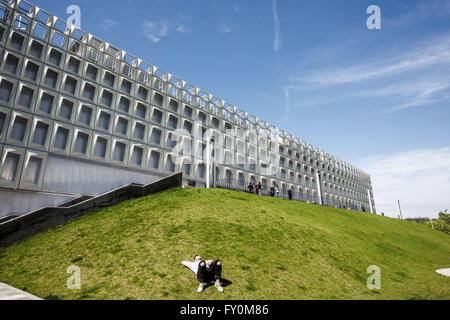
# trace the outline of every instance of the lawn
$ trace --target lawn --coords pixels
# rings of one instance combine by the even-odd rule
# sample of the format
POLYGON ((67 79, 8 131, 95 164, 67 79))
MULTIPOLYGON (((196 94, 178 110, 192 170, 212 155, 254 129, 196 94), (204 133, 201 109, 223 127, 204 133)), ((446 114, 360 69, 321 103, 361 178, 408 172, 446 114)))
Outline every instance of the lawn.
POLYGON ((347 210, 272 198, 225 190, 176 188, 168 191, 129 201, 104 209, 38 235, 0 251, 0 281, 44 298, 75 299, 446 299, 450 299, 450 278, 437 274, 435 269, 450 268, 450 236, 415 223, 347 210), (191 260, 197 252, 207 259, 220 258, 223 262, 223 276, 226 280, 225 292, 221 294, 213 287, 209 287, 201 294, 197 293, 197 282, 193 273, 181 265, 181 260, 191 260), (69 290, 66 285, 68 277, 67 267, 77 265, 81 271, 81 290, 69 290), (368 277, 367 268, 372 265, 379 266, 381 271, 381 289, 369 290, 366 284, 368 277))

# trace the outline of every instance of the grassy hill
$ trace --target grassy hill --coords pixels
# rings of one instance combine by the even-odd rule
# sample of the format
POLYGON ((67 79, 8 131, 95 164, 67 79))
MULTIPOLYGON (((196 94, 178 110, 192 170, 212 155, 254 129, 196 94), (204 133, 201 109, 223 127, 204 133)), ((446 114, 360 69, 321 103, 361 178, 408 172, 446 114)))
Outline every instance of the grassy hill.
POLYGON ((419 224, 363 213, 224 190, 188 189, 179 188, 133 200, 93 213, 0 251, 0 282, 4 282, 41 297, 52 295, 62 299, 450 299, 450 279, 436 273, 436 269, 450 267, 450 236, 419 224), (196 293, 197 283, 194 274, 179 263, 183 260, 191 260, 196 252, 209 259, 220 258, 224 263, 223 275, 230 283, 222 295, 213 287, 209 287, 201 294, 196 293), (370 264, 381 267, 381 290, 369 291, 366 286, 367 268, 370 264), (82 290, 69 290, 66 286, 68 266, 75 264, 81 268, 82 290))

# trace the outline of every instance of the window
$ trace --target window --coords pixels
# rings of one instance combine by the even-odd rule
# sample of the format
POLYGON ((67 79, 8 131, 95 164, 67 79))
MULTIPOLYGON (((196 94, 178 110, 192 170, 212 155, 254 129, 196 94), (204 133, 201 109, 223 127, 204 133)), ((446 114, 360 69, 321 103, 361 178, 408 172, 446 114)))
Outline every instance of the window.
POLYGON ((62 53, 57 50, 53 49, 51 49, 49 57, 49 62, 58 66, 59 66, 61 61, 62 55, 62 53))
POLYGON ((58 73, 50 69, 48 69, 46 73, 45 84, 46 84, 54 88, 56 88, 57 81, 59 76, 58 73))
POLYGON ((116 77, 112 74, 108 72, 105 72, 105 74, 104 81, 103 81, 105 85, 112 87, 114 86, 115 78, 116 77))
POLYGON ((154 128, 153 128, 151 136, 151 142, 156 144, 160 145, 161 141, 161 130, 154 128))
POLYGON ((89 135, 85 133, 81 132, 78 132, 75 142, 74 151, 78 153, 85 154, 86 154, 89 139, 89 135))
POLYGON ((17 116, 14 121, 12 130, 11 135, 11 139, 12 139, 23 142, 25 135, 28 122, 28 120, 24 118, 17 116))
POLYGON ((16 177, 17 170, 19 166, 20 155, 10 152, 9 151, 4 161, 3 167, 0 176, 1 180, 14 181, 16 177))
POLYGON ((178 113, 178 102, 174 100, 171 99, 169 104, 169 108, 171 111, 176 113, 177 111, 178 113))
POLYGON ((10 46, 14 49, 21 51, 24 41, 24 37, 15 32, 14 32, 11 38, 10 46))
POLYGON ((15 74, 17 71, 18 66, 19 62, 19 58, 11 54, 8 54, 8 55, 5 62, 4 70, 13 74, 15 74))
POLYGON ((134 147, 133 149, 132 156, 131 160, 132 164, 137 165, 142 165, 143 153, 143 149, 139 147, 134 147))
POLYGON ((2 134, 4 126, 6 119, 6 114, 2 112, 0 112, 0 139, 2 136, 2 134))
POLYGON ((91 108, 84 105, 81 108, 79 116, 79 122, 83 123, 87 125, 90 125, 92 116, 92 108, 91 108))
POLYGON ((162 107, 163 103, 163 96, 161 94, 157 93, 155 93, 154 98, 154 103, 159 106, 162 107))
POLYGON ((105 130, 109 130, 110 124, 111 116, 109 113, 102 111, 99 116, 98 123, 98 127, 99 127, 105 130))
POLYGON ((34 93, 34 90, 31 89, 25 86, 23 86, 19 97, 18 105, 19 105, 26 108, 30 108, 31 106, 32 101, 34 93))
POLYGON ((74 103, 66 99, 63 99, 62 101, 60 110, 59 115, 62 118, 69 120, 72 118, 73 107, 74 103))
POLYGON ((10 82, 4 79, 2 79, 0 85, 0 100, 7 102, 11 101, 10 100, 13 87, 13 83, 10 82))
POLYGON ((147 108, 146 106, 140 103, 138 103, 136 109, 136 116, 140 117, 144 119, 146 118, 147 108))
POLYGON ((124 97, 121 97, 119 103, 119 108, 120 110, 125 112, 126 113, 130 112, 129 111, 130 104, 130 100, 124 97))
POLYGON ((185 121, 184 124, 183 128, 189 132, 190 133, 192 133, 192 123, 191 123, 187 121, 185 121))
POLYGON ((128 81, 124 79, 125 80, 122 80, 121 90, 129 94, 131 93, 131 86, 132 86, 131 82, 128 81))
POLYGON ((126 145, 125 144, 120 142, 116 142, 113 155, 113 160, 123 162, 125 157, 126 147, 126 145))
POLYGON ((198 171, 197 173, 200 178, 204 178, 205 176, 205 170, 206 172, 205 165, 203 164, 199 164, 198 167, 198 171))
POLYGON ((151 151, 150 157, 149 166, 154 169, 158 169, 159 167, 160 153, 156 151, 151 151))
POLYGON ((107 106, 111 107, 112 103, 113 95, 112 93, 106 90, 104 90, 102 95, 101 102, 103 104, 107 106))
POLYGON ((173 172, 175 171, 175 164, 173 160, 172 161, 172 157, 173 156, 169 155, 167 157, 165 169, 166 171, 173 172))
POLYGON ((83 96, 85 98, 91 100, 93 100, 95 95, 95 87, 91 85, 86 83, 84 87, 83 96))
POLYGON ((36 41, 33 41, 30 48, 30 55, 36 58, 41 59, 42 54, 43 50, 43 45, 40 43, 36 41))
POLYGON ((167 145, 169 148, 173 148, 177 145, 177 141, 176 137, 174 138, 172 133, 169 133, 167 137, 167 145))
POLYGON ((152 117, 152 121, 156 122, 157 123, 161 124, 162 120, 162 112, 156 109, 154 109, 152 117))
POLYGON ((184 116, 189 117, 187 118, 192 118, 192 108, 191 108, 187 106, 185 106, 184 111, 184 116))
POLYGON ((94 151, 94 154, 96 157, 105 158, 106 154, 107 147, 108 143, 108 140, 104 138, 98 136, 94 151))
POLYGON ((200 121, 204 124, 206 123, 206 115, 204 113, 200 112, 199 111, 198 117, 200 121))
POLYGON ((188 163, 184 163, 183 166, 183 174, 188 175, 189 177, 191 169, 191 164, 188 163))
POLYGON ((24 182, 27 184, 37 184, 39 180, 40 173, 43 159, 39 157, 35 157, 31 156, 28 162, 28 164, 25 173, 24 182))
POLYGON ((177 118, 171 115, 170 114, 168 121, 168 126, 174 129, 176 129, 177 128, 178 120, 177 118))
POLYGON ((89 64, 86 70, 86 76, 94 81, 96 81, 97 77, 98 69, 93 66, 90 64, 89 64))
POLYGON ((66 148, 67 142, 69 135, 69 130, 65 128, 61 127, 60 126, 57 130, 55 138, 54 146, 55 148, 64 150, 66 148))
POLYGON ((218 119, 213 117, 212 120, 212 126, 216 128, 219 128, 219 121, 218 119))
POLYGON ((76 90, 77 82, 78 81, 73 78, 68 76, 67 75, 64 87, 64 90, 74 95, 76 90))
POLYGON ((43 122, 38 122, 36 125, 32 142, 33 142, 33 144, 44 146, 47 139, 48 129, 49 129, 49 125, 43 122))
POLYGON ((125 135, 127 134, 128 126, 128 120, 124 119, 126 118, 119 117, 117 122, 116 131, 117 132, 120 134, 125 135))
POLYGON ((33 81, 36 81, 39 69, 39 66, 29 61, 28 60, 24 76, 29 79, 33 81))
POLYGON ((145 134, 145 125, 144 125, 140 123, 136 123, 134 131, 134 137, 141 140, 144 140, 145 134))
POLYGON ((54 99, 54 96, 51 95, 45 92, 42 94, 39 110, 47 114, 49 114, 52 112, 52 108, 54 99))
POLYGON ((138 93, 139 94, 137 94, 140 99, 145 100, 147 99, 148 95, 148 90, 145 88, 141 86, 139 86, 138 93))

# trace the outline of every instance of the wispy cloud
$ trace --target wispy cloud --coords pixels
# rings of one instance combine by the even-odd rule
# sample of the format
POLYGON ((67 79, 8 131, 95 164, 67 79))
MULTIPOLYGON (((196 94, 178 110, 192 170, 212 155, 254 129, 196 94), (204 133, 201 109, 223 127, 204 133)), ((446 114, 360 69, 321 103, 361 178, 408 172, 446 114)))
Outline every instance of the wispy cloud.
POLYGON ((281 44, 280 26, 280 22, 277 7, 277 0, 272 0, 272 7, 274 23, 274 39, 273 48, 276 53, 280 50, 281 44))
POLYGON ((181 24, 177 26, 176 31, 180 33, 184 33, 184 34, 192 32, 191 31, 191 27, 183 24, 181 24))
POLYGON ((398 17, 393 18, 387 17, 383 18, 383 24, 390 26, 400 27, 405 26, 416 23, 420 20, 432 19, 438 17, 445 17, 450 15, 450 0, 429 0, 419 3, 412 7, 412 9, 404 14, 398 17))
POLYGON ((425 48, 416 49, 411 52, 382 60, 367 61, 353 66, 336 69, 329 71, 320 72, 299 78, 294 78, 294 81, 303 84, 314 86, 329 86, 347 84, 389 76, 410 71, 414 71, 437 64, 450 64, 450 38, 446 37, 437 40, 434 44, 430 45, 425 48))
POLYGON ((234 28, 233 26, 229 26, 225 24, 221 24, 218 29, 218 31, 222 34, 226 34, 232 32, 234 28))
POLYGON ((100 23, 100 28, 105 31, 109 31, 115 26, 118 24, 118 21, 112 19, 106 18, 104 18, 100 23))
POLYGON ((380 88, 367 90, 358 92, 356 95, 363 97, 386 97, 393 103, 388 109, 394 111, 414 107, 421 106, 437 102, 448 100, 449 96, 448 90, 450 90, 450 76, 432 75, 421 78, 415 78, 411 80, 406 80, 400 83, 380 88))
POLYGON ((354 64, 340 67, 329 68, 309 73, 304 73, 300 76, 290 75, 289 83, 283 87, 289 91, 292 102, 291 108, 315 106, 346 101, 353 101, 367 97, 376 98, 380 111, 388 112, 404 110, 409 108, 429 105, 450 100, 450 45, 450 36, 443 36, 420 43, 411 49, 405 49, 385 54, 386 58, 369 59, 361 60, 354 64), (296 99, 298 94, 302 94, 302 99, 296 99), (327 94, 323 94, 325 89, 327 94))
POLYGON ((450 146, 441 148, 413 150, 376 157, 361 159, 357 162, 358 166, 370 174, 378 213, 384 212, 387 216, 397 217, 398 210, 397 205, 397 199, 401 202, 403 217, 417 217, 421 216, 436 217, 439 211, 450 208, 450 159, 450 146))
MULTIPOLYGON (((144 31, 145 38, 146 37, 154 43, 158 43, 161 39, 166 37, 170 35, 170 33, 174 31, 182 34, 186 34, 191 33, 191 28, 189 24, 183 23, 184 24, 171 23, 166 19, 162 19, 157 22, 152 21, 147 19, 142 22, 142 26, 144 31)), ((189 21, 185 17, 184 20, 189 21)))
POLYGON ((157 23, 153 22, 150 20, 144 20, 142 24, 143 28, 144 28, 145 36, 154 43, 158 43, 161 39, 168 36, 169 34, 169 24, 167 20, 161 20, 161 21, 157 23))

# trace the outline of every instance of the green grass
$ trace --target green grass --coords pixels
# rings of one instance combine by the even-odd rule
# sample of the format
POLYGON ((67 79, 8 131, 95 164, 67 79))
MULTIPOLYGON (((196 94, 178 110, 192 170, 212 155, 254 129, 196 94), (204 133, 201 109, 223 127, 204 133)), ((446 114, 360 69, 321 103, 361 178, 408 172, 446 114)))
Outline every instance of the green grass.
POLYGON ((436 273, 436 269, 450 267, 450 236, 418 224, 369 214, 223 190, 189 189, 179 188, 122 203, 85 216, 69 223, 38 235, 0 251, 0 281, 44 298, 61 299, 450 299, 450 279, 436 273), (223 277, 231 282, 222 295, 213 287, 209 287, 201 294, 196 293, 197 283, 194 274, 179 263, 183 260, 190 260, 197 252, 207 259, 220 258, 224 263, 223 277), (66 287, 68 267, 74 264, 81 268, 82 290, 70 290, 66 287), (367 290, 367 268, 370 264, 381 267, 381 290, 367 290))

